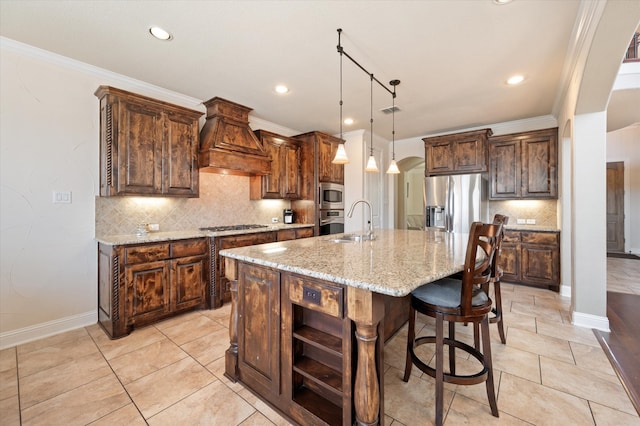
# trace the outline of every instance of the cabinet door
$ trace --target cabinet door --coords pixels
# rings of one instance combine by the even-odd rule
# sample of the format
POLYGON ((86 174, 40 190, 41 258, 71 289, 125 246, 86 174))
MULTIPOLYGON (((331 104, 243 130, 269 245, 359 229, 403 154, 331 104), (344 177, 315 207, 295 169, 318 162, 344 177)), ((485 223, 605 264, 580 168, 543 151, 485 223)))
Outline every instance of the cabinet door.
POLYGON ((507 199, 520 198, 521 194, 521 149, 520 140, 516 139, 497 142, 492 142, 489 149, 490 163, 490 199, 507 199))
POLYGON ((155 261, 127 266, 124 268, 126 300, 126 305, 125 314, 129 325, 134 324, 138 325, 151 322, 162 316, 167 315, 170 311, 169 263, 166 261, 155 261))
POLYGON ((280 277, 277 271, 251 264, 240 263, 238 267, 238 306, 239 310, 238 337, 238 358, 240 374, 240 379, 263 396, 271 396, 280 394, 280 277))
POLYGON ((439 141, 437 142, 433 142, 425 143, 426 175, 449 173, 454 172, 454 165, 451 145, 451 141, 439 141))
POLYGON ((319 134, 318 137, 318 150, 319 154, 318 173, 319 182, 330 182, 344 184, 344 166, 340 164, 333 164, 332 161, 337 151, 340 140, 327 135, 319 134))
POLYGON ((172 310, 177 311, 193 307, 204 304, 207 272, 207 266, 206 257, 202 256, 194 256, 190 257, 182 258, 171 261, 171 285, 173 294, 172 310))
POLYGON ((457 172, 487 172, 486 158, 487 154, 485 148, 486 147, 484 138, 470 135, 471 136, 455 141, 453 145, 454 170, 457 172))
POLYGON ((550 246, 530 244, 523 243, 521 252, 522 256, 521 269, 522 279, 522 283, 556 290, 559 285, 559 250, 557 246, 550 246))
POLYGON ((282 170, 282 194, 285 199, 299 199, 301 196, 301 186, 302 182, 301 173, 301 149, 300 145, 294 144, 287 144, 282 146, 282 157, 284 162, 284 166, 282 170))
POLYGON ((199 172, 197 162, 197 152, 199 140, 198 131, 198 121, 192 117, 169 113, 164 116, 166 120, 164 128, 166 133, 165 162, 163 166, 163 193, 170 195, 192 196, 197 197, 199 193, 199 172))
POLYGON ((545 133, 522 141, 522 198, 557 198, 557 137, 554 129, 545 133))
POLYGON ((274 142, 273 138, 265 138, 264 141, 265 148, 268 156, 271 160, 271 172, 264 176, 257 176, 253 179, 259 180, 261 184, 261 191, 260 198, 271 199, 281 199, 283 196, 281 189, 283 185, 282 180, 282 172, 284 165, 284 161, 281 143, 274 142))
POLYGON ((520 243, 505 243, 503 242, 499 259, 499 263, 503 270, 503 274, 502 281, 509 282, 518 282, 521 280, 520 275, 520 267, 519 263, 520 255, 520 243))
POLYGON ((162 147, 163 143, 162 124, 162 111, 141 104, 121 101, 120 106, 120 111, 117 148, 118 177, 117 184, 117 195, 126 194, 157 194, 162 192, 162 147))

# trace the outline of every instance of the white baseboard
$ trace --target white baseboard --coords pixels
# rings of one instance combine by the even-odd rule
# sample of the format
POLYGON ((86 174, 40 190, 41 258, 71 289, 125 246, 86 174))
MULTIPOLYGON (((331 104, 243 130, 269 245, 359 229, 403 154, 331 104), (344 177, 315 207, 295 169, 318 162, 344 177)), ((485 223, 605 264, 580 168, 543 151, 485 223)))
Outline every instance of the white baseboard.
POLYGON ((595 315, 577 312, 574 311, 572 314, 572 323, 573 325, 587 328, 596 329, 607 332, 610 332, 608 319, 605 315, 604 317, 595 315))
POLYGON ((571 286, 566 285, 562 285, 560 288, 560 296, 565 297, 571 297, 571 286))
POLYGON ((72 330, 87 326, 92 325, 97 323, 97 310, 83 313, 39 324, 8 332, 0 333, 0 349, 4 349, 33 341, 72 330))

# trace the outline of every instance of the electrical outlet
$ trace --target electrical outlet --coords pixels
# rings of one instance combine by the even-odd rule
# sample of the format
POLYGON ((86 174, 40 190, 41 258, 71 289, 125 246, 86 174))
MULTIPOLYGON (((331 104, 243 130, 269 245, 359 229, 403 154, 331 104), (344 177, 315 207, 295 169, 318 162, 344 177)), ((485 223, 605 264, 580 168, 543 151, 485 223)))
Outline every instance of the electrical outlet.
POLYGON ((526 219, 526 224, 533 225, 537 224, 536 223, 536 219, 526 219))
POLYGON ((153 232, 161 230, 160 229, 160 225, 156 223, 149 223, 148 226, 148 230, 153 232))
POLYGON ((525 219, 517 219, 517 224, 524 224, 526 223, 525 219))
POLYGON ((66 203, 70 204, 72 201, 72 192, 70 191, 53 191, 53 198, 52 202, 55 203, 66 203))
POLYGON ((277 223, 279 222, 279 218, 277 217, 272 217, 272 223, 277 223))

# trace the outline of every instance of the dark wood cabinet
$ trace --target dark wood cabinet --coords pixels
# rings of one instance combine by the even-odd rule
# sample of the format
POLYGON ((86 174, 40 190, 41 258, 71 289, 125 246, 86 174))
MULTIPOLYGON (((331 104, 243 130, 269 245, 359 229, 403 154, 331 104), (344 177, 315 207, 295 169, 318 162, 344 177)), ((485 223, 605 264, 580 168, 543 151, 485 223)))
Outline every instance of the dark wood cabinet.
POLYGON ((110 245, 100 243, 98 247, 98 321, 113 339, 129 334, 135 327, 146 325, 187 310, 207 307, 205 297, 209 274, 208 243, 206 238, 199 238, 157 243, 110 245))
POLYGON ((340 184, 344 184, 344 165, 332 163, 341 140, 331 135, 316 131, 295 136, 294 139, 302 141, 303 143, 302 171, 304 180, 302 197, 307 200, 314 199, 318 182, 331 182, 340 184))
POLYGON ((250 176, 250 198, 254 200, 261 199, 301 199, 302 178, 301 173, 301 162, 302 150, 300 141, 263 130, 258 130, 254 132, 265 148, 271 161, 271 170, 269 174, 262 176, 250 176))
POLYGON ((202 113, 108 86, 100 86, 94 94, 100 99, 100 196, 132 195, 197 197, 199 193, 199 181, 197 155, 199 142, 198 129, 198 120, 202 113))
POLYGON ((559 291, 560 279, 560 236, 559 232, 544 231, 524 231, 506 230, 499 259, 504 272, 502 280, 506 282, 529 285, 559 291))
POLYGON ((425 146, 425 176, 484 172, 487 172, 487 139, 492 134, 491 129, 483 129, 481 130, 424 138, 423 139, 425 146))
POLYGON ((261 395, 271 395, 277 399, 281 392, 280 381, 280 351, 280 284, 279 272, 268 268, 244 263, 240 263, 238 270, 238 304, 239 308, 238 335, 238 360, 240 375, 240 379, 261 395))
POLYGON ((489 149, 490 165, 489 169, 490 181, 490 199, 498 200, 503 199, 557 199, 557 128, 505 135, 489 138, 489 149))

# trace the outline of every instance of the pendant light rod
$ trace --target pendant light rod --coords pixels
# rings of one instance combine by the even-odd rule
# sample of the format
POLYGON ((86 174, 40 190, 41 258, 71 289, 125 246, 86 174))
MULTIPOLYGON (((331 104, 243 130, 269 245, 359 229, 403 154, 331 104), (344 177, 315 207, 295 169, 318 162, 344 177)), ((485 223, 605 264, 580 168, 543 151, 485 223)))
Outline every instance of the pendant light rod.
MULTIPOLYGON (((368 75, 375 81, 395 98, 396 94, 395 93, 395 85, 393 91, 384 84, 377 79, 373 74, 368 71, 361 65, 352 57, 345 51, 341 44, 341 35, 342 29, 337 29, 338 35, 338 41, 337 50, 340 54, 345 56, 361 69, 364 72, 368 75)), ((395 79, 391 81, 396 81, 395 79)))

